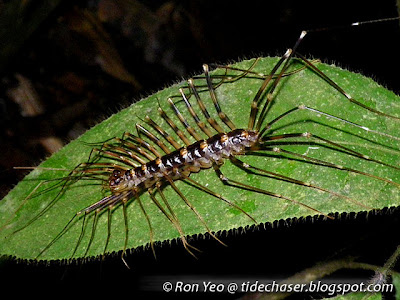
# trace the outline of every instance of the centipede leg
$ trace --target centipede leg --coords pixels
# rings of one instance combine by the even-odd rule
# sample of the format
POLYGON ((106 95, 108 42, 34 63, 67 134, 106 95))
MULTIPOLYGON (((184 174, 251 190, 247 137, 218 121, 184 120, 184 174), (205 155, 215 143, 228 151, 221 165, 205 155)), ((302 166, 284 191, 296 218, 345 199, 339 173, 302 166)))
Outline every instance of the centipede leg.
POLYGON ((316 213, 323 215, 328 218, 332 219, 334 218, 312 207, 301 202, 284 196, 284 195, 272 192, 259 188, 242 183, 231 179, 225 176, 222 172, 218 165, 214 164, 214 169, 217 174, 218 178, 225 184, 235 187, 239 187, 243 189, 250 190, 255 192, 260 193, 276 198, 282 199, 304 207, 316 213))
POLYGON ((374 209, 371 207, 369 207, 349 197, 324 188, 313 184, 312 183, 299 180, 274 172, 268 171, 248 164, 242 161, 235 156, 231 156, 230 159, 233 164, 247 171, 247 172, 251 170, 255 172, 260 172, 272 176, 272 178, 280 179, 292 183, 324 192, 328 193, 336 197, 343 198, 348 201, 356 204, 367 209, 374 209))
POLYGON ((185 176, 184 179, 190 182, 200 189, 201 190, 223 201, 232 207, 239 210, 240 211, 253 221, 256 225, 257 223, 257 221, 255 219, 236 204, 219 194, 214 192, 208 188, 194 180, 189 177, 185 176))
POLYGON ((165 173, 165 177, 168 181, 171 186, 174 190, 189 208, 194 212, 197 217, 201 222, 204 226, 209 234, 216 240, 220 242, 221 244, 226 246, 223 242, 214 235, 209 227, 203 218, 198 212, 196 209, 190 202, 182 193, 179 189, 175 184, 173 180, 167 175, 165 173))
POLYGON ((129 235, 129 230, 127 212, 127 200, 126 198, 122 200, 123 215, 125 231, 125 235, 124 246, 121 255, 121 259, 127 268, 130 269, 130 268, 125 259, 125 255, 126 253, 129 235))
POLYGON ((85 252, 83 256, 85 258, 88 253, 94 239, 95 234, 98 221, 100 211, 102 210, 98 209, 97 209, 94 214, 93 219, 91 234, 90 239, 85 252))
POLYGON ((104 260, 106 251, 110 240, 111 234, 111 226, 112 214, 113 205, 109 205, 108 207, 107 214, 107 235, 105 244, 102 257, 102 260, 104 260))
POLYGON ((175 214, 160 187, 161 186, 156 186, 156 191, 159 192, 165 205, 166 205, 168 210, 170 213, 169 215, 168 213, 156 198, 153 193, 153 192, 150 188, 148 192, 152 200, 160 210, 167 218, 173 225, 177 230, 180 236, 180 238, 184 247, 188 252, 190 254, 194 257, 196 258, 195 254, 191 251, 190 250, 189 248, 191 248, 199 252, 200 252, 200 250, 192 246, 188 243, 183 230, 179 221, 179 220, 175 214))
POLYGON ((139 205, 141 210, 145 217, 149 227, 150 241, 150 245, 154 256, 156 259, 156 255, 154 247, 154 233, 149 216, 148 215, 145 210, 143 205, 138 195, 136 195, 136 201, 137 201, 139 205))

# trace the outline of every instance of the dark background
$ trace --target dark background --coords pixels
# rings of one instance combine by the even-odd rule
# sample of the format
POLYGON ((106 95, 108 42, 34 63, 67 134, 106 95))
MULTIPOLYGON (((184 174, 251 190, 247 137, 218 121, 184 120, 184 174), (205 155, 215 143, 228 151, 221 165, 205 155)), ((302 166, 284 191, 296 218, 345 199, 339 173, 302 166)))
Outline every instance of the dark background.
MULTIPOLYGON (((310 33, 298 49, 302 54, 331 62, 371 77, 398 94, 400 90, 398 73, 400 69, 399 46, 400 31, 398 21, 354 27, 347 26, 353 22, 397 16, 396 1, 380 1, 373 4, 362 1, 179 1, 53 1, 54 9, 50 10, 45 1, 0 1, 1 49, 0 56, 0 145, 0 196, 4 196, 23 176, 23 172, 12 170, 13 166, 34 166, 63 144, 75 138, 96 123, 142 97, 184 78, 200 72, 202 63, 225 63, 256 56, 281 55, 288 48, 293 46, 302 29, 332 28, 330 30, 310 33), (40 107, 32 110, 23 103, 18 103, 15 90, 24 94, 35 91, 29 99, 40 107)), ((392 228, 398 228, 398 212, 391 210, 372 216, 338 217, 336 221, 302 221, 291 224, 280 223, 277 228, 253 228, 245 233, 224 233, 227 249, 210 238, 193 240, 193 245, 203 250, 195 261, 179 243, 157 245, 157 261, 153 257, 151 251, 138 250, 127 258, 132 270, 126 269, 118 256, 109 258, 103 264, 97 261, 67 267, 54 264, 47 266, 3 261, 0 271, 2 276, 20 282, 63 287, 72 290, 84 288, 90 296, 108 289, 127 291, 133 295, 157 275, 180 276, 203 274, 205 279, 234 277, 245 278, 282 278, 331 256, 336 257, 354 253, 361 256, 361 261, 382 265, 400 242, 392 228)), ((372 275, 349 273, 351 277, 372 275)))

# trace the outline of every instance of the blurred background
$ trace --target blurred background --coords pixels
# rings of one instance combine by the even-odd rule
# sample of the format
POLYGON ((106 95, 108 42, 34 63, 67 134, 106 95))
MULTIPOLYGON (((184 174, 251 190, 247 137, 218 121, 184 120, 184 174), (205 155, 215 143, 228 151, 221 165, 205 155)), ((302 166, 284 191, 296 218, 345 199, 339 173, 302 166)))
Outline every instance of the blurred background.
MULTIPOLYGON (((228 63, 258 56, 279 56, 296 42, 301 30, 327 28, 331 30, 310 33, 298 49, 304 55, 321 59, 372 77, 396 93, 400 93, 399 74, 400 67, 399 48, 400 30, 398 21, 354 27, 347 26, 353 22, 398 16, 396 1, 379 1, 372 3, 364 1, 256 1, 252 0, 210 1, 191 0, 183 1, 90 0, 76 1, 51 0, 37 1, 30 0, 12 1, 0 1, 0 199, 25 175, 21 170, 13 170, 13 166, 35 166, 69 141, 76 138, 95 124, 145 96, 173 83, 200 73, 202 63, 228 63)), ((146 269, 150 272, 173 271, 174 259, 185 257, 176 272, 197 273, 221 261, 221 257, 239 262, 243 257, 238 256, 248 242, 235 239, 235 246, 222 250, 211 241, 199 247, 217 255, 202 266, 183 251, 180 246, 166 246, 164 260, 157 264, 149 251, 137 255, 135 261, 143 261, 143 265, 137 269, 139 273, 146 269)), ((40 275, 48 280, 54 274, 47 268, 11 264, 6 270, 22 274, 26 279, 40 275)), ((106 264, 121 277, 134 275, 135 283, 140 282, 140 274, 127 272, 117 258, 106 264)), ((98 275, 98 262, 70 272, 65 278, 73 279, 85 277, 93 268, 98 275)), ((246 238, 259 241, 260 237, 254 233, 246 238)), ((284 239, 297 238, 299 233, 292 233, 284 239)), ((66 269, 56 268, 57 277, 66 269)), ((279 230, 271 234, 279 240, 279 230)), ((308 241, 311 245, 316 237, 310 236, 308 241)), ((254 267, 255 261, 251 261, 248 266, 254 267)), ((103 272, 104 279, 111 273, 103 272)), ((230 271, 222 268, 221 273, 230 271)), ((213 267, 210 273, 216 273, 213 267)))

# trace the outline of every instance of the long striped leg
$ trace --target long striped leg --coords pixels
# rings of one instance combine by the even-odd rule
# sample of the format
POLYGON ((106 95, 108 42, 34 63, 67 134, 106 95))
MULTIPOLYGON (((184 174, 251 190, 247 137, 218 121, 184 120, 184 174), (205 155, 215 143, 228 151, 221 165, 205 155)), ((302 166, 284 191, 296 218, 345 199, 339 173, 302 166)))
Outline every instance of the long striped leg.
POLYGON ((348 201, 354 203, 367 209, 373 209, 349 197, 340 194, 315 185, 309 182, 299 180, 286 176, 282 175, 278 173, 265 170, 248 164, 242 161, 235 156, 231 156, 230 161, 237 166, 247 171, 247 172, 251 171, 255 173, 255 174, 259 173, 263 173, 271 176, 274 178, 282 180, 293 183, 298 185, 307 187, 324 192, 325 192, 337 197, 346 199, 348 201))
POLYGON ((260 193, 276 198, 282 199, 304 207, 316 213, 323 215, 328 218, 332 219, 334 218, 310 206, 296 200, 286 197, 283 195, 272 192, 259 188, 254 187, 231 179, 225 176, 218 165, 214 164, 214 169, 217 174, 218 178, 225 184, 231 186, 253 191, 259 193, 260 193))
MULTIPOLYGON (((213 85, 215 89, 225 83, 231 83, 236 81, 250 74, 259 78, 264 78, 265 75, 259 72, 252 71, 259 61, 261 57, 257 57, 252 63, 248 69, 242 69, 229 66, 216 64, 212 64, 212 68, 217 68, 226 69, 223 75, 218 74, 210 75, 211 81, 218 79, 219 81, 215 83, 213 81, 213 85), (228 70, 234 71, 241 72, 240 74, 228 74, 228 70)), ((196 88, 201 92, 208 90, 208 84, 204 85, 196 85, 196 88), (206 88, 203 91, 202 88, 206 88)), ((198 76, 194 76, 193 78, 194 80, 201 79, 205 79, 202 75, 198 76)))
MULTIPOLYGON (((336 148, 334 150, 343 152, 349 155, 355 156, 365 160, 373 162, 395 169, 400 170, 400 167, 398 167, 370 157, 359 152, 353 150, 340 144, 321 137, 316 135, 309 132, 303 132, 305 133, 300 133, 282 134, 273 136, 269 136, 265 137, 263 143, 260 145, 265 146, 271 146, 270 142, 275 142, 274 145, 279 145, 279 142, 287 139, 298 138, 315 139, 324 143, 331 146, 333 146, 336 148)), ((295 144, 298 142, 297 140, 292 143, 295 144)))
POLYGON ((257 116, 257 115, 259 108, 259 103, 261 99, 261 97, 264 92, 266 88, 273 78, 275 74, 284 61, 286 61, 291 54, 291 49, 289 49, 280 59, 278 62, 271 71, 270 73, 265 79, 259 89, 256 95, 252 100, 251 109, 248 126, 248 129, 253 130, 257 116))
POLYGON ((365 105, 355 99, 345 91, 337 84, 319 69, 311 62, 302 55, 301 54, 296 52, 296 56, 300 57, 302 61, 303 61, 315 72, 323 79, 327 82, 334 88, 347 98, 347 100, 367 110, 383 116, 395 119, 400 120, 400 117, 395 116, 388 114, 382 112, 365 105))
POLYGON ((126 253, 129 235, 129 229, 127 213, 127 198, 123 199, 122 201, 123 215, 125 231, 125 235, 124 246, 121 255, 121 259, 127 268, 130 269, 130 268, 125 259, 125 255, 126 253))
POLYGON ((102 153, 108 154, 114 159, 115 157, 118 161, 118 159, 131 167, 136 167, 137 165, 135 162, 139 163, 140 165, 144 164, 149 160, 146 160, 141 157, 135 153, 121 146, 109 145, 105 145, 103 148, 108 151, 106 151, 102 150, 102 153), (127 160, 127 158, 132 159, 133 163, 131 160, 127 160))
POLYGON ((72 255, 73 256, 77 250, 80 244, 83 237, 84 228, 86 227, 85 222, 88 215, 94 211, 97 211, 97 215, 101 211, 107 207, 110 207, 121 202, 121 198, 129 196, 129 192, 128 194, 113 195, 106 197, 99 201, 85 208, 74 214, 74 215, 59 233, 51 240, 49 244, 47 244, 45 248, 41 250, 39 254, 37 255, 36 259, 39 257, 48 249, 68 231, 76 219, 83 215, 83 219, 81 233, 72 255))
POLYGON ((149 227, 150 241, 150 245, 154 256, 156 259, 156 255, 154 247, 154 233, 149 216, 148 215, 145 210, 143 205, 138 195, 136 195, 136 200, 139 204, 141 210, 145 217, 149 227))
POLYGON ((102 257, 102 260, 104 260, 106 251, 110 240, 111 234, 111 228, 112 215, 113 205, 109 205, 108 207, 107 214, 107 235, 105 244, 102 257))
POLYGON ((144 121, 152 127, 159 133, 162 135, 165 140, 166 140, 177 150, 182 147, 177 141, 162 128, 154 121, 148 116, 146 116, 144 120, 144 121))
POLYGON ((201 251, 196 248, 190 245, 187 241, 185 235, 178 218, 177 217, 170 206, 160 186, 156 186, 156 190, 161 196, 164 203, 167 207, 169 214, 156 198, 151 189, 148 190, 150 196, 152 200, 164 215, 173 225, 177 230, 180 236, 180 238, 184 247, 192 256, 196 258, 196 257, 193 253, 189 248, 191 248, 197 251, 201 251))
POLYGON ((194 110, 188 99, 184 93, 183 89, 179 89, 180 92, 186 106, 188 110, 192 116, 194 120, 198 126, 208 137, 212 137, 213 135, 211 131, 204 122, 202 122, 194 110))
MULTIPOLYGON (((276 79, 274 79, 272 84, 266 96, 267 100, 262 109, 259 117, 257 121, 256 130, 260 131, 263 122, 267 114, 273 99, 273 93, 275 90, 278 84, 285 73, 290 64, 294 52, 297 48, 307 33, 305 32, 307 31, 302 31, 300 35, 293 48, 288 51, 289 52, 288 56, 285 52, 285 54, 282 58, 286 57, 287 55, 287 58, 283 60, 283 66, 276 79)), ((259 93, 260 92, 261 92, 260 96, 261 96, 262 92, 260 87, 259 93)), ((258 92, 257 95, 259 94, 258 92)))
POLYGON ((244 214, 249 218, 255 223, 257 224, 257 221, 250 215, 241 208, 238 205, 219 194, 214 192, 208 188, 204 186, 187 176, 184 176, 183 178, 193 184, 201 190, 217 198, 218 199, 223 201, 232 207, 238 210, 244 214))
POLYGON ((130 133, 126 132, 125 134, 124 132, 124 139, 130 142, 136 143, 137 144, 143 147, 148 150, 154 155, 159 158, 161 158, 161 153, 157 151, 157 149, 150 144, 144 140, 130 133))
POLYGON ((175 184, 173 180, 166 174, 164 174, 164 176, 167 180, 171 186, 174 190, 185 203, 195 214, 204 226, 209 234, 223 245, 225 245, 222 241, 217 238, 211 231, 209 227, 203 218, 198 212, 196 209, 182 193, 175 184))
MULTIPOLYGON (((129 157, 142 164, 143 161, 140 161, 140 159, 146 159, 149 161, 154 160, 157 156, 152 152, 151 145, 140 139, 134 136, 130 133, 125 132, 123 135, 123 138, 115 137, 99 144, 97 143, 91 143, 90 146, 99 146, 99 148, 93 148, 90 156, 95 152, 97 152, 97 155, 102 155, 101 154, 104 149, 112 151, 117 153, 121 153, 128 157, 129 157), (145 148, 137 146, 140 145, 145 148)), ((92 160, 94 159, 89 158, 88 164, 93 164, 92 160)))
POLYGON ((171 98, 168 98, 168 102, 173 110, 175 114, 178 118, 182 124, 185 128, 188 133, 197 141, 199 141, 203 139, 197 132, 187 121, 181 113, 178 108, 174 103, 171 98))
POLYGON ((336 169, 350 172, 358 174, 372 178, 382 181, 383 181, 389 184, 400 187, 400 184, 391 180, 384 178, 368 173, 351 168, 325 161, 318 159, 313 158, 309 156, 290 151, 277 147, 263 147, 265 146, 258 148, 258 150, 269 151, 269 152, 280 153, 285 153, 293 156, 298 157, 305 161, 332 168, 336 169))
POLYGON ((184 143, 187 146, 191 145, 191 143, 189 139, 186 136, 177 126, 169 117, 163 109, 162 109, 160 105, 158 108, 158 111, 160 115, 168 124, 174 131, 184 143))
POLYGON ((94 239, 95 234, 98 221, 99 213, 102 211, 99 209, 97 209, 94 214, 93 219, 91 234, 89 242, 86 248, 86 250, 83 256, 83 257, 87 257, 86 256, 91 246, 94 239))
POLYGON ((224 113, 220 107, 219 101, 218 101, 209 73, 209 69, 207 64, 203 65, 203 70, 204 70, 207 83, 209 92, 212 100, 217 111, 219 118, 229 127, 231 131, 236 129, 236 127, 226 114, 224 113))
POLYGON ((270 129, 271 129, 272 125, 293 113, 298 111, 305 110, 309 111, 315 114, 322 115, 326 116, 327 118, 334 119, 349 125, 353 127, 356 127, 367 132, 369 132, 397 140, 400 140, 400 138, 395 136, 390 135, 386 133, 378 131, 356 123, 350 121, 322 111, 314 108, 303 105, 299 105, 301 106, 295 107, 283 113, 271 121, 267 123, 264 127, 260 132, 260 136, 261 136, 270 129))
POLYGON ((224 133, 224 132, 223 128, 219 125, 215 119, 211 117, 208 111, 205 106, 205 105, 200 96, 194 84, 194 83, 193 79, 189 79, 188 82, 190 89, 193 95, 194 95, 201 110, 208 123, 219 133, 224 133))
MULTIPOLYGON (((214 87, 217 88, 223 83, 229 83, 234 82, 244 77, 258 78, 259 79, 265 80, 266 76, 269 76, 261 72, 254 71, 252 70, 261 58, 256 58, 252 64, 248 69, 242 69, 230 66, 216 64, 212 64, 212 68, 222 68, 228 70, 237 71, 242 73, 238 75, 232 75, 228 74, 220 75, 211 75, 212 79, 220 77, 224 78, 226 80, 222 81, 222 80, 216 84, 214 84, 214 87)), ((293 70, 283 73, 281 77, 287 77, 300 72, 308 68, 306 65, 293 70)), ((309 62, 314 64, 322 61, 316 59, 309 62)), ((275 79, 279 76, 275 74, 271 79, 275 79)), ((202 78, 201 76, 197 78, 202 78)), ((196 78, 198 77, 193 77, 196 78)))
POLYGON ((147 137, 154 143, 160 147, 164 153, 168 154, 171 153, 171 150, 159 139, 153 134, 141 125, 140 124, 136 124, 137 134, 138 132, 138 137, 141 138, 141 134, 143 134, 147 137))

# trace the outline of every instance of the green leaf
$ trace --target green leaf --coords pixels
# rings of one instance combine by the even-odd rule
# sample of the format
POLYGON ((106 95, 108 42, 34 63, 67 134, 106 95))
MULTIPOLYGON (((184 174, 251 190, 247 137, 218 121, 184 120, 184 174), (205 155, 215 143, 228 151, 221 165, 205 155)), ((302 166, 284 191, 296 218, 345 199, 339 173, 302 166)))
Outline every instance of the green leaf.
MULTIPOLYGON (((271 135, 308 132, 398 168, 364 159, 321 141, 303 138, 291 139, 303 143, 279 146, 283 149, 386 179, 386 181, 346 170, 329 167, 286 154, 257 151, 258 155, 244 155, 239 158, 248 164, 323 188, 325 191, 262 175, 247 172, 227 162, 221 168, 224 175, 239 182, 282 195, 293 200, 291 201, 222 184, 212 168, 189 176, 195 181, 233 201, 260 223, 273 222, 277 220, 315 215, 317 210, 325 214, 347 212, 356 212, 399 205, 400 198, 399 148, 398 130, 399 120, 374 113, 351 102, 312 70, 306 69, 284 77, 278 86, 267 120, 271 120, 288 110, 303 104, 348 121, 367 127, 385 135, 367 131, 339 120, 305 110, 299 110, 283 118, 272 127, 271 135)), ((40 183, 66 176, 69 172, 44 169, 45 168, 73 169, 77 164, 87 161, 91 147, 84 143, 100 142, 115 137, 121 137, 124 132, 135 132, 135 124, 148 115, 178 140, 176 136, 157 112, 158 102, 179 127, 183 128, 165 100, 169 97, 179 95, 178 88, 187 86, 184 82, 163 90, 124 109, 96 126, 49 158, 17 185, 0 203, 1 219, 0 254, 23 259, 34 259, 58 235, 77 212, 100 200, 109 193, 106 188, 81 181, 68 186, 60 198, 41 216, 29 224, 57 195, 60 189, 53 189, 25 200, 40 183)), ((400 116, 400 98, 370 79, 336 67, 318 63, 318 67, 355 99, 372 108, 396 116, 400 116)), ((215 197, 180 180, 176 185, 204 219, 212 231, 217 232, 252 225, 253 221, 243 213, 215 197)), ((247 128, 251 102, 263 81, 255 75, 248 75, 242 78, 221 84, 216 90, 222 109, 239 128, 247 128)), ((75 218, 68 230, 38 258, 45 260, 70 259, 82 230, 82 218, 75 218)), ((202 223, 169 185, 164 191, 187 236, 202 234, 207 231, 202 223)), ((127 208, 129 230, 128 249, 149 244, 149 226, 137 202, 132 199, 127 208)), ((154 234, 154 241, 167 241, 180 237, 175 228, 153 203, 146 192, 139 196, 150 219, 154 234)), ((120 251, 124 248, 125 230, 122 207, 117 207, 112 214, 110 240, 106 252, 120 251)), ((108 219, 106 210, 100 215, 87 256, 98 256, 103 254, 107 238, 108 219)), ((84 235, 73 257, 78 258, 84 256, 91 237, 93 214, 87 220, 84 235)), ((277 62, 278 58, 264 58, 257 63, 255 70, 267 74, 277 62)), ((201 95, 208 110, 221 125, 207 90, 203 88, 201 95)), ((185 108, 183 101, 173 97, 176 104, 196 130, 200 131, 185 108)), ((234 65, 238 68, 248 69, 253 61, 245 61, 234 65)), ((192 96, 191 101, 200 117, 201 113, 192 96)), ((42 185, 36 192, 52 185, 53 181, 42 185)), ((204 79, 196 79, 196 85, 205 85, 204 79)), ((243 74, 239 71, 227 70, 231 74, 243 74)), ((301 65, 297 64, 291 67, 298 70, 301 65)), ((224 70, 217 70, 217 74, 224 74, 224 70)), ((160 195, 155 196, 161 201, 160 195)))

